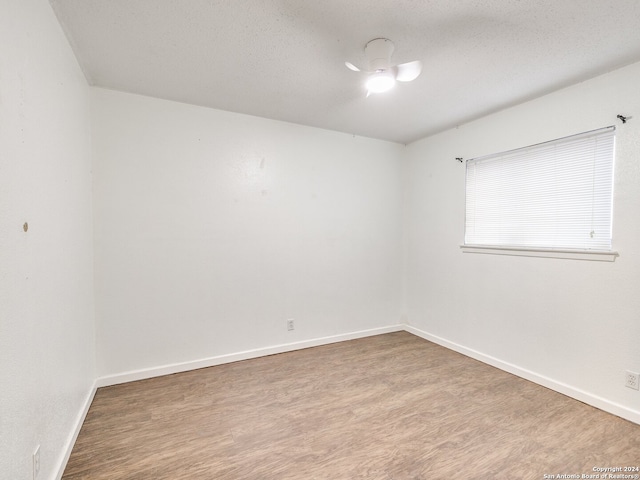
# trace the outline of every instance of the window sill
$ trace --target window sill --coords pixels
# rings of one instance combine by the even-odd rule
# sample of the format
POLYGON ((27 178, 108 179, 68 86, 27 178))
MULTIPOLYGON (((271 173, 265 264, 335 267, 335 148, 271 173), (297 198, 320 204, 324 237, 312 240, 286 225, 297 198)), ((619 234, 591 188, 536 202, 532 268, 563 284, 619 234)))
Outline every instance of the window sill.
POLYGON ((460 247, 463 253, 472 253, 515 256, 538 257, 579 260, 595 261, 614 262, 619 252, 609 251, 574 250, 550 249, 536 248, 514 247, 490 246, 466 245, 461 245, 460 247))

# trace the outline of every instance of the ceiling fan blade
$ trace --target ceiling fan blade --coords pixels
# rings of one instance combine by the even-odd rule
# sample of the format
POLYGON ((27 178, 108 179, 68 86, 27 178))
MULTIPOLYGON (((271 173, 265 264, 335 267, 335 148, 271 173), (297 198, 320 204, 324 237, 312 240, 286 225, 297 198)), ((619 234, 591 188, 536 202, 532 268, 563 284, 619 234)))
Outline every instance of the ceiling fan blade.
POLYGON ((353 64, 347 61, 345 62, 345 66, 351 70, 356 72, 360 72, 361 70, 361 69, 357 67, 353 64))
POLYGON ((418 61, 409 62, 395 66, 396 74, 396 80, 404 82, 408 82, 413 80, 419 76, 422 70, 422 62, 418 61))

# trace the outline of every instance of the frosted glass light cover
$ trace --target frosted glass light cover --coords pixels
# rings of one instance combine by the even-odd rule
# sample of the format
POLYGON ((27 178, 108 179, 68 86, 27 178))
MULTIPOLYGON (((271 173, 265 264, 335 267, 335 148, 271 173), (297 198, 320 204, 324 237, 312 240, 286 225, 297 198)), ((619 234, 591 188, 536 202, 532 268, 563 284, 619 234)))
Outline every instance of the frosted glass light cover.
POLYGON ((369 93, 380 93, 385 92, 391 89, 395 84, 395 79, 391 73, 392 72, 378 72, 371 75, 368 79, 366 85, 367 89, 369 93))

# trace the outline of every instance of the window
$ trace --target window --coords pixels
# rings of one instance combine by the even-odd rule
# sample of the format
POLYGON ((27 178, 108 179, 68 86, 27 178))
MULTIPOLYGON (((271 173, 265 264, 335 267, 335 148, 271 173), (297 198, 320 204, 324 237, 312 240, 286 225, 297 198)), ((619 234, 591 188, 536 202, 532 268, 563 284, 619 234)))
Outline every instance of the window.
POLYGON ((469 160, 466 164, 466 191, 465 246, 491 246, 501 248, 521 248, 607 251, 611 250, 613 174, 615 127, 606 128, 502 153, 469 160))

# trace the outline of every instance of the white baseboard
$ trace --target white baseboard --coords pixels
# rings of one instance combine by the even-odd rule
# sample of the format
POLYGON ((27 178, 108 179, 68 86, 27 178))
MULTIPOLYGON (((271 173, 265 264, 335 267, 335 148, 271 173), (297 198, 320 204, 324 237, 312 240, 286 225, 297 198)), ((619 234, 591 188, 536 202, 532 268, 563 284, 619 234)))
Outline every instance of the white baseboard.
POLYGON ((204 359, 121 373, 98 378, 91 389, 75 421, 74 428, 66 442, 60 462, 56 480, 60 480, 69 459, 71 452, 95 395, 97 388, 150 378, 270 355, 350 340, 399 331, 405 331, 442 346, 558 392, 585 403, 640 425, 640 412, 531 371, 455 343, 409 325, 398 325, 391 326, 331 336, 217 356, 204 359))
POLYGON ((297 342, 250 350, 192 361, 149 368, 100 377, 96 381, 96 387, 108 386, 193 370, 265 356, 297 350, 334 343, 404 330, 404 326, 399 324, 391 326, 360 331, 297 342))
POLYGON ((606 399, 547 377, 498 359, 431 334, 409 325, 404 325, 404 330, 422 338, 507 372, 573 398, 587 404, 640 425, 640 411, 634 410, 606 399))
POLYGON ((400 331, 406 331, 422 338, 510 373, 543 386, 610 413, 640 425, 640 411, 635 410, 545 376, 472 349, 463 346, 406 324, 399 324, 391 326, 331 336, 228 354, 192 361, 132 371, 101 377, 96 380, 95 388, 151 378, 176 373, 286 352, 382 334, 400 331))
POLYGON ((73 429, 70 434, 64 446, 61 457, 58 463, 58 470, 55 480, 61 480, 65 469, 78 436, 93 400, 97 389, 95 380, 83 403, 74 423, 73 429))

